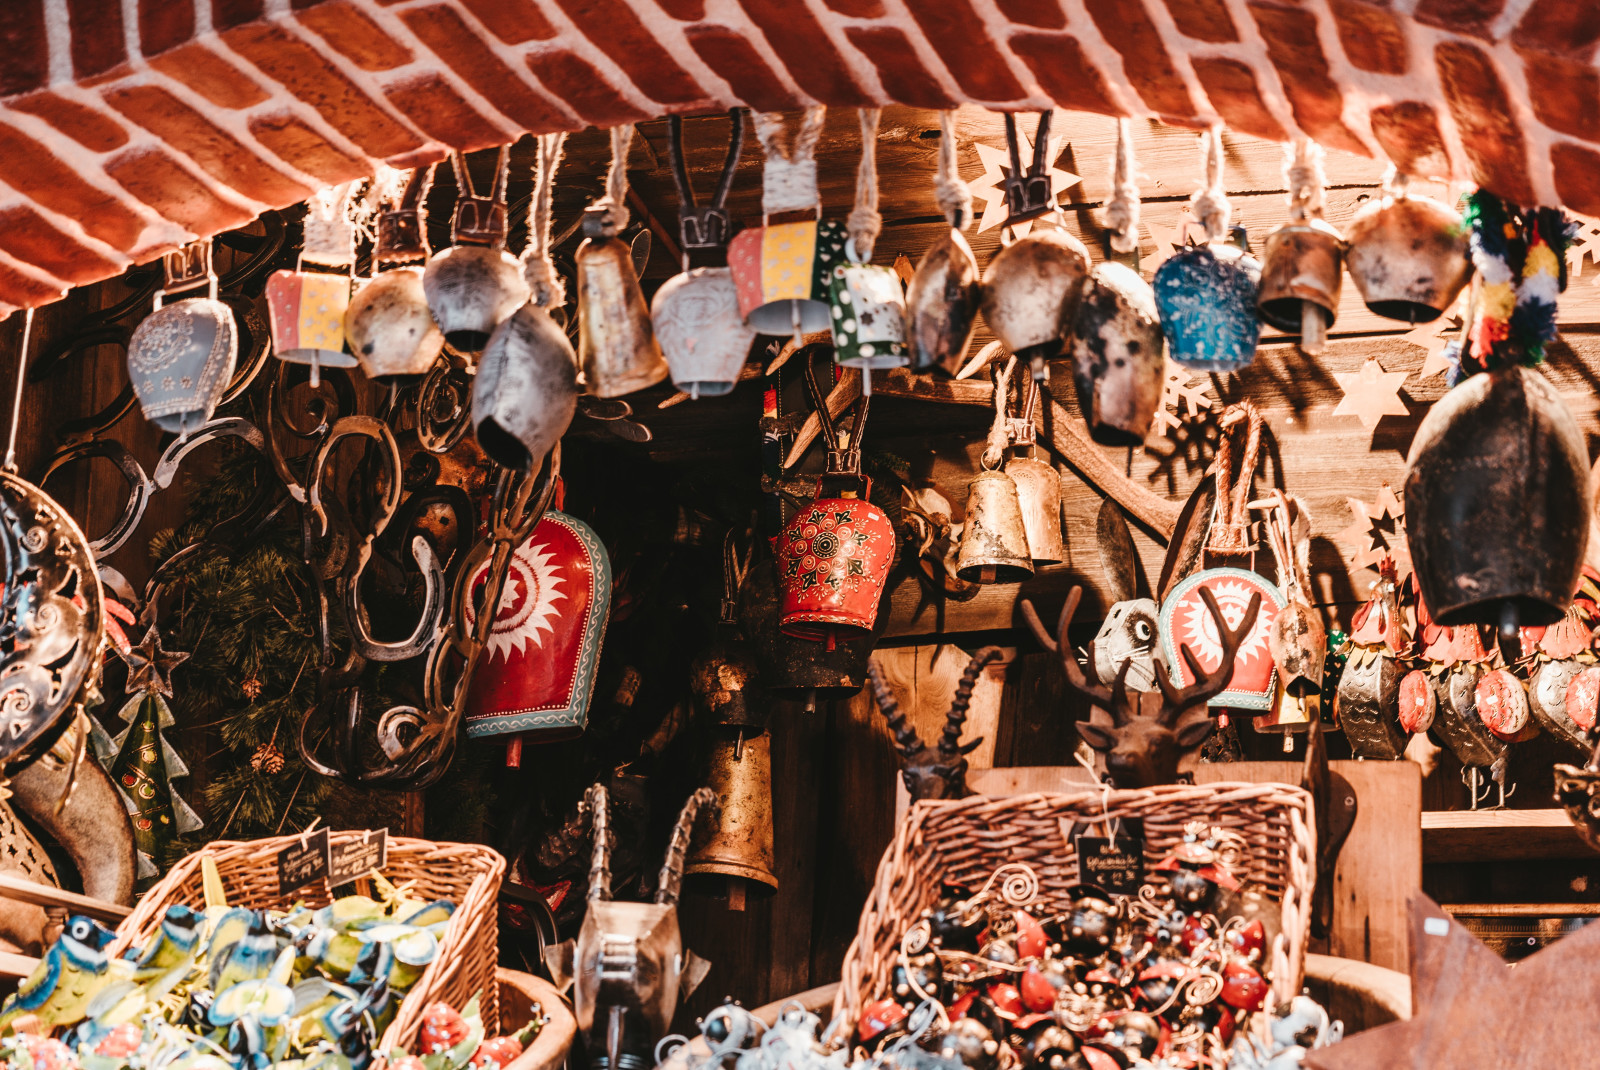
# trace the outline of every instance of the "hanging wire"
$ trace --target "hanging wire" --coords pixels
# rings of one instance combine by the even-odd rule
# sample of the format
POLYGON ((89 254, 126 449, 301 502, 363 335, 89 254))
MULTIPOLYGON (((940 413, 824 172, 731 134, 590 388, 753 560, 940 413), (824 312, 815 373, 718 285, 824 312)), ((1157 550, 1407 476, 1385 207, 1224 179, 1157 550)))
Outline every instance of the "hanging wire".
POLYGON ((20 411, 25 382, 25 374, 34 313, 32 308, 24 309, 23 330, 19 351, 17 370, 7 449, 3 464, 4 470, 11 473, 17 473, 16 454, 16 445, 20 419, 20 411))

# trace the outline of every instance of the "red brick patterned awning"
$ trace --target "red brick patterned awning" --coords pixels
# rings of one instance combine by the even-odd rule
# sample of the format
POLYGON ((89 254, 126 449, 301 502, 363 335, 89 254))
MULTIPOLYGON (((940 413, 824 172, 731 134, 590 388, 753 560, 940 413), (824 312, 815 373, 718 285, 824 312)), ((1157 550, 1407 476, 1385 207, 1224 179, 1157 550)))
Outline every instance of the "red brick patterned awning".
POLYGON ((1224 122, 1233 130, 1281 141, 1299 130, 1327 146, 1390 159, 1412 174, 1473 180, 1522 203, 1557 203, 1600 216, 1600 0, 0 0, 0 310, 52 301, 67 287, 107 277, 192 237, 239 226, 264 209, 297 203, 319 187, 371 173, 381 160, 398 166, 513 140, 523 132, 599 126, 746 104, 759 109, 898 103, 941 108, 967 101, 998 109, 1060 108, 1152 116, 1183 126, 1224 122))

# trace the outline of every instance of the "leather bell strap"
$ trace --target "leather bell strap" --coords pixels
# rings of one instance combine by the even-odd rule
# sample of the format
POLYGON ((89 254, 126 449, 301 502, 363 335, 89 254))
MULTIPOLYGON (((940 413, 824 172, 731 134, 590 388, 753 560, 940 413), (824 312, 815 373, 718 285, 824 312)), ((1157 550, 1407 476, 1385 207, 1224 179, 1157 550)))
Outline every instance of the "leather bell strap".
POLYGON ((1050 135, 1052 110, 1040 111, 1033 141, 1033 157, 1029 167, 1023 169, 1015 113, 1006 112, 1004 118, 1010 169, 1004 181, 1004 189, 1009 216, 1002 225, 1008 227, 1053 212, 1056 206, 1049 173, 1049 161, 1045 158, 1050 135))
POLYGON ((436 164, 430 164, 413 170, 407 179, 397 205, 379 214, 377 226, 377 237, 373 254, 374 264, 379 266, 427 259, 431 253, 426 234, 426 199, 433 183, 436 164))
POLYGON ((153 297, 153 307, 159 309, 167 295, 192 289, 201 285, 209 285, 209 299, 216 300, 219 282, 213 268, 212 255, 212 240, 206 237, 163 255, 164 286, 153 297))

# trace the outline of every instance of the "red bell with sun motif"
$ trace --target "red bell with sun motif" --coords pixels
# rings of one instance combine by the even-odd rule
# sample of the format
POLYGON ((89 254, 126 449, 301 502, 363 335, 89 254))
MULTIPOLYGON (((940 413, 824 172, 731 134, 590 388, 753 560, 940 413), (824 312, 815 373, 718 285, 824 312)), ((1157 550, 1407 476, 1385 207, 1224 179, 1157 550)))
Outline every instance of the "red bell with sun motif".
POLYGON ((1239 645, 1228 687, 1210 701, 1209 705, 1256 710, 1271 710, 1276 693, 1276 670, 1268 644, 1274 622, 1287 601, 1277 587, 1254 572, 1233 568, 1216 568, 1198 572, 1179 583, 1166 600, 1160 614, 1160 632, 1170 674, 1180 688, 1195 683, 1193 671, 1179 654, 1179 647, 1186 644, 1196 656, 1204 672, 1216 671, 1222 651, 1214 621, 1199 593, 1203 587, 1211 591, 1229 628, 1238 628, 1253 595, 1260 594, 1260 607, 1253 627, 1239 645))
MULTIPOLYGON (((471 684, 466 709, 466 732, 473 737, 521 733, 529 741, 545 742, 578 735, 585 726, 611 601, 611 575, 608 555, 595 532, 576 518, 549 510, 526 541, 513 552, 494 624, 471 684)), ((487 562, 472 583, 475 594, 487 570, 487 562)), ((474 618, 474 597, 467 605, 469 627, 474 618)))

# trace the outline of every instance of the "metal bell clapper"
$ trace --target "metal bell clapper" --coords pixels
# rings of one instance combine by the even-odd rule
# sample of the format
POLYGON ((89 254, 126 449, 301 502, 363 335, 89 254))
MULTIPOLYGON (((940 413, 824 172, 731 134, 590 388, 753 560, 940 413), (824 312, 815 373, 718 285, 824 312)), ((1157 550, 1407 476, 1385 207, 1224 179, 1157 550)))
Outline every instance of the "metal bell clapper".
POLYGON ((1137 272, 1119 263, 1108 261, 1096 265, 1077 309, 1071 341, 1078 401, 1092 439, 1103 444, 1137 446, 1144 442, 1161 401, 1165 379, 1164 338, 1153 291, 1137 272))
POLYGON ((1407 540, 1419 589, 1436 620, 1442 625, 1487 624, 1499 626, 1503 640, 1516 641, 1520 625, 1551 625, 1563 619, 1580 579, 1592 510, 1587 449, 1581 429, 1548 379, 1537 370, 1509 365, 1470 377, 1433 405, 1418 429, 1410 451, 1405 492, 1407 540))
POLYGON ((459 191, 452 223, 452 246, 432 256, 424 272, 424 288, 433 317, 452 348, 464 353, 480 352, 496 327, 527 301, 531 293, 518 260, 504 249, 508 225, 505 195, 509 147, 500 148, 495 180, 490 197, 478 197, 462 154, 451 155, 459 191))
POLYGON ((668 117, 669 153, 679 196, 680 243, 683 250, 683 272, 664 282, 651 302, 651 317, 656 337, 670 369, 674 385, 693 399, 723 396, 734 390, 758 333, 744 322, 732 273, 727 266, 690 267, 691 252, 724 257, 733 226, 725 205, 743 143, 743 117, 740 108, 729 112, 732 132, 722 174, 710 206, 698 206, 683 160, 681 117, 668 117))
POLYGON ((1022 417, 1008 420, 1012 449, 1003 471, 1015 484, 1029 554, 1035 567, 1058 564, 1066 560, 1066 551, 1062 530, 1060 485, 1060 475, 1049 462, 1040 458, 1035 441, 1034 413, 1039 393, 1038 383, 1030 379, 1023 386, 1026 400, 1022 417))
POLYGON ((608 207, 596 204, 585 210, 581 228, 585 238, 575 254, 579 329, 578 357, 588 393, 604 398, 618 397, 649 387, 667 377, 670 370, 657 341, 633 263, 630 246, 610 232, 608 207))
POLYGON ((1009 216, 1003 225, 1008 236, 1017 223, 1035 220, 1027 235, 1012 238, 993 256, 984 275, 982 309, 985 321, 1006 350, 1027 362, 1036 381, 1047 378, 1047 362, 1062 355, 1091 269, 1087 248, 1062 228, 1045 157, 1051 112, 1041 113, 1034 140, 1034 159, 1026 172, 1022 169, 1014 116, 1009 112, 1004 117, 1012 166, 1004 184, 1009 216))
POLYGON ((1376 314, 1414 324, 1433 321, 1449 309, 1470 279, 1469 239, 1458 212, 1431 198, 1409 195, 1402 191, 1387 193, 1358 212, 1348 225, 1345 261, 1353 283, 1369 309, 1376 314))
POLYGON ((165 283, 154 299, 154 312, 134 329, 126 350, 130 381, 145 417, 163 430, 184 436, 209 421, 235 370, 239 335, 231 308, 217 298, 218 279, 212 268, 210 239, 203 239, 163 256, 165 283), (206 297, 184 298, 164 305, 165 296, 204 285, 209 289, 206 297))
POLYGON ((707 786, 717 795, 720 805, 716 820, 708 832, 694 838, 685 873, 689 888, 727 897, 729 910, 743 910, 748 896, 765 897, 777 891, 778 881, 774 873, 774 835, 772 812, 771 736, 762 730, 751 736, 743 730, 720 729, 712 740, 707 786))
POLYGON ((1256 309, 1261 267, 1258 260, 1233 243, 1219 240, 1179 250, 1160 265, 1155 274, 1152 287, 1170 357, 1180 366, 1199 372, 1231 372, 1248 365, 1255 357, 1260 327, 1256 309))
POLYGON ((1269 234, 1265 244, 1257 309, 1262 320, 1284 332, 1300 334, 1300 348, 1310 355, 1320 352, 1324 346, 1327 331, 1336 319, 1343 275, 1342 260, 1344 242, 1335 229, 1318 216, 1281 226, 1269 234))
POLYGON ((433 165, 413 171, 396 208, 379 213, 373 255, 374 277, 362 284, 350 301, 343 325, 348 345, 368 377, 380 382, 406 382, 426 374, 432 368, 443 348, 444 338, 430 311, 424 284, 424 269, 414 263, 430 256, 425 234, 425 200, 432 183, 433 165))
POLYGON ((479 360, 472 391, 472 416, 474 432, 485 453, 498 464, 524 473, 537 468, 570 426, 579 394, 577 358, 565 332, 545 310, 529 301, 495 329, 479 360))

